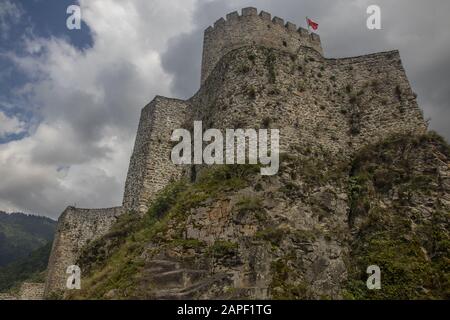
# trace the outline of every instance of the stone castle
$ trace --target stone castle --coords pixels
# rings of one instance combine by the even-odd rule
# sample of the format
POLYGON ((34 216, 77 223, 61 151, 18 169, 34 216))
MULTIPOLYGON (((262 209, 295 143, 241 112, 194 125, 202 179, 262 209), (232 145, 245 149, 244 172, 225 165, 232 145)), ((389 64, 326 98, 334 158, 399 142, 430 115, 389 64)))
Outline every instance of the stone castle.
POLYGON ((282 19, 263 11, 258 14, 257 8, 243 8, 241 14, 233 12, 218 20, 205 30, 202 61, 201 88, 190 100, 180 100, 158 96, 142 109, 137 135, 126 181, 122 207, 103 209, 83 209, 68 207, 60 217, 48 268, 48 275, 44 294, 48 296, 53 292, 65 289, 67 276, 66 270, 69 265, 75 264, 81 249, 90 242, 105 234, 120 215, 125 212, 145 213, 159 191, 170 182, 183 176, 189 168, 173 165, 169 158, 173 143, 169 140, 173 129, 191 127, 194 120, 202 120, 205 127, 221 129, 232 128, 280 128, 281 153, 300 148, 325 151, 329 154, 349 157, 368 143, 374 143, 394 134, 405 133, 419 134, 426 132, 427 128, 404 70, 398 51, 393 51, 340 59, 325 59, 319 36, 282 19))

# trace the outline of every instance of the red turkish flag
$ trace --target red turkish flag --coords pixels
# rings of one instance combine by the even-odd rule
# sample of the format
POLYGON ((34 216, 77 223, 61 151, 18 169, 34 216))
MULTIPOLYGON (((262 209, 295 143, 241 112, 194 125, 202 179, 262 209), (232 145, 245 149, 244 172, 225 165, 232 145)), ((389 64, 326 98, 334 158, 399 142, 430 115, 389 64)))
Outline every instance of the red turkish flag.
POLYGON ((308 18, 307 19, 308 26, 310 26, 313 30, 317 30, 319 26, 319 24, 315 22, 308 18))

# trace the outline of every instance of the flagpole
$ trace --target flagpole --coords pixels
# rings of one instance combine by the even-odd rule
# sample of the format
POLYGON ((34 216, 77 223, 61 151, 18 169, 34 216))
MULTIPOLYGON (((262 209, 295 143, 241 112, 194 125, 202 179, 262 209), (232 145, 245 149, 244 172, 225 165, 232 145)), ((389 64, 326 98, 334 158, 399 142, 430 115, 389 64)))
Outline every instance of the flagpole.
POLYGON ((307 15, 306 18, 306 19, 308 31, 310 34, 310 26, 307 15))

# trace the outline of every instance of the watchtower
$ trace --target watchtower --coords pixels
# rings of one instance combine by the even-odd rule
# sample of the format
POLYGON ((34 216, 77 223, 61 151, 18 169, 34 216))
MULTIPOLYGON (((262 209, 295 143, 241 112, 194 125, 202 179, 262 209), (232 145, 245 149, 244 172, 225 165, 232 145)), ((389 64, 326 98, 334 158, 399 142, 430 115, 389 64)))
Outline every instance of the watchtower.
POLYGON ((250 7, 242 9, 241 16, 237 11, 226 14, 226 18, 221 18, 205 30, 204 35, 201 77, 201 84, 203 84, 222 56, 235 49, 246 46, 255 45, 284 50, 293 53, 297 53, 300 47, 309 47, 323 54, 320 38, 317 34, 311 33, 306 29, 297 27, 294 23, 288 22, 285 23, 283 19, 276 16, 272 18, 271 14, 264 11, 258 12, 256 8, 250 7))

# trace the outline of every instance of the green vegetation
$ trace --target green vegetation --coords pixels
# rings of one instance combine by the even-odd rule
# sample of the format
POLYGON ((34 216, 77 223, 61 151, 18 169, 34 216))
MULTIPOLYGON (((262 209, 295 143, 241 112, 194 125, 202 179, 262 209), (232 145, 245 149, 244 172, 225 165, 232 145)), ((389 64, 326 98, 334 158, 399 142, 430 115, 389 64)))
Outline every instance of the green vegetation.
POLYGON ((448 260, 450 252, 450 242, 449 229, 450 213, 443 211, 438 199, 432 206, 431 217, 425 218, 415 209, 417 205, 413 202, 434 192, 440 192, 438 178, 428 157, 436 149, 449 159, 450 149, 443 139, 433 133, 422 136, 397 136, 374 146, 368 147, 361 151, 354 161, 349 185, 350 203, 350 222, 353 226, 358 219, 358 234, 352 245, 352 251, 349 264, 350 278, 344 296, 349 299, 449 299, 450 271, 448 260), (382 290, 367 290, 365 282, 367 278, 366 269, 370 265, 377 265, 381 268, 382 282, 382 290), (389 198, 392 205, 380 207, 376 199, 389 198), (429 167, 419 171, 417 161, 429 167), (399 196, 394 200, 390 197, 394 189, 399 196))
POLYGON ((309 299, 309 295, 308 288, 306 284, 302 282, 297 282, 295 283, 291 281, 295 274, 296 270, 290 266, 290 258, 291 257, 287 256, 274 261, 271 265, 272 283, 271 281, 270 288, 273 299, 278 300, 294 300, 309 299))
MULTIPOLYGON (((138 214, 133 213, 129 213, 122 215, 107 234, 101 238, 90 243, 81 252, 80 257, 77 263, 82 267, 84 273, 88 273, 92 270, 104 267, 110 255, 119 247, 127 242, 127 238, 139 229, 139 225, 140 223, 138 214)), ((156 204, 157 210, 165 210, 156 204)))
POLYGON ((206 243, 197 239, 174 239, 172 243, 173 246, 176 247, 178 246, 183 248, 184 250, 193 249, 200 249, 206 247, 207 245, 206 243))
POLYGON ((262 199, 258 197, 253 197, 245 196, 240 199, 236 204, 237 210, 239 213, 244 214, 251 212, 255 212, 263 210, 262 209, 262 199))
POLYGON ((238 248, 238 244, 234 242, 228 241, 218 240, 214 242, 214 244, 210 247, 209 248, 208 253, 212 256, 216 258, 226 257, 230 256, 234 256, 236 253, 238 248))
POLYGON ((274 84, 275 82, 276 84, 276 69, 275 71, 276 56, 275 52, 272 50, 267 50, 266 57, 265 65, 268 70, 269 74, 269 82, 274 84))
POLYGON ((248 186, 254 175, 259 172, 259 167, 255 165, 229 165, 213 167, 203 170, 196 183, 189 183, 185 181, 174 182, 162 190, 153 202, 146 215, 141 219, 132 213, 121 216, 116 224, 108 234, 86 247, 77 263, 87 274, 82 290, 68 297, 75 299, 82 298, 101 299, 109 292, 114 289, 121 298, 140 296, 145 293, 139 292, 139 276, 144 264, 141 253, 156 254, 165 248, 178 246, 182 249, 207 250, 214 257, 223 257, 231 254, 237 250, 237 244, 224 241, 216 241, 209 249, 205 243, 194 239, 185 239, 184 234, 184 227, 186 219, 192 209, 199 207, 208 199, 215 198, 224 193, 241 189, 248 186), (154 248, 150 252, 146 251, 150 242, 154 248))
POLYGON ((295 241, 299 243, 309 243, 314 241, 317 237, 316 233, 320 233, 319 232, 315 232, 311 230, 297 230, 292 233, 291 233, 294 240, 295 241))
POLYGON ((266 212, 263 207, 262 203, 262 199, 258 196, 243 196, 235 205, 234 211, 238 213, 240 217, 245 217, 243 216, 251 215, 257 219, 257 221, 262 222, 266 221, 267 217, 266 212))
POLYGON ((56 221, 50 219, 45 217, 36 216, 19 213, 7 214, 0 211, 0 267, 16 261, 18 259, 27 257, 31 252, 47 244, 53 240, 53 238, 56 226, 56 221))
POLYGON ((288 234, 289 234, 289 230, 278 228, 273 227, 269 227, 265 229, 257 232, 255 236, 258 240, 259 239, 270 242, 273 246, 279 246, 284 237, 288 234))
MULTIPOLYGON (((332 157, 327 155, 326 151, 321 150, 323 157, 316 152, 309 152, 305 155, 293 156, 284 153, 280 154, 280 170, 284 172, 288 172, 293 180, 300 179, 309 186, 317 186, 341 179, 347 174, 347 164, 342 160, 335 156, 332 157)), ((290 197, 295 197, 301 195, 299 188, 295 182, 287 181, 280 190, 280 191, 290 197)))
POLYGON ((51 241, 49 243, 38 249, 30 253, 27 257, 21 258, 14 262, 6 266, 0 268, 0 292, 13 291, 24 281, 37 282, 45 282, 45 273, 52 245, 51 241))
MULTIPOLYGON (((449 268, 445 257, 435 258, 430 263, 422 248, 421 239, 416 236, 409 237, 405 235, 411 234, 411 229, 406 226, 409 221, 398 218, 393 220, 394 229, 381 228, 380 221, 373 221, 367 225, 367 228, 377 228, 378 230, 365 235, 357 240, 362 243, 354 247, 353 255, 357 261, 352 262, 357 266, 353 271, 352 278, 349 282, 346 297, 352 299, 413 299, 448 298, 448 293, 443 288, 449 288, 448 278, 449 268), (368 278, 363 266, 378 265, 382 271, 382 290, 367 291, 365 280, 368 278)), ((448 257, 448 247, 447 243, 446 256, 448 257)))

